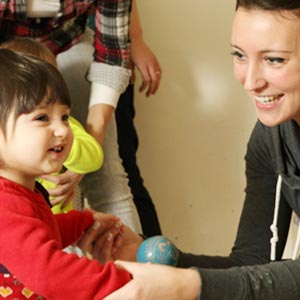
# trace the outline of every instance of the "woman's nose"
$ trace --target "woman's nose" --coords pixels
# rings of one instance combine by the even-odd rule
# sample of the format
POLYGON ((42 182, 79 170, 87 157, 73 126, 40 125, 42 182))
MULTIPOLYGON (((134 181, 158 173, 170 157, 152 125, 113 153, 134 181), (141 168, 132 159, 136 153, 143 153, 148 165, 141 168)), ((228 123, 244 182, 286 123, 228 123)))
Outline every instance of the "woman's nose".
POLYGON ((243 85, 246 91, 253 91, 258 90, 264 87, 266 83, 266 81, 263 75, 263 73, 261 69, 257 64, 253 63, 254 64, 249 64, 247 69, 246 72, 243 85))

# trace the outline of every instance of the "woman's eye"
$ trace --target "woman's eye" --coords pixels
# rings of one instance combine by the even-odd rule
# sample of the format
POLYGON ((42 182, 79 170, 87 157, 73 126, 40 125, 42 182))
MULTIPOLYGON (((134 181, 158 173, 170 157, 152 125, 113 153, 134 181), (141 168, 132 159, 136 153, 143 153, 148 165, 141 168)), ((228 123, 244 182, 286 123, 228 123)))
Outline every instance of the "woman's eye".
POLYGON ((238 59, 239 60, 244 60, 245 58, 245 57, 241 52, 237 51, 232 51, 230 54, 234 57, 238 59))
POLYGON ((276 57, 268 57, 266 58, 265 59, 265 60, 272 64, 280 64, 285 62, 285 59, 284 58, 276 57))

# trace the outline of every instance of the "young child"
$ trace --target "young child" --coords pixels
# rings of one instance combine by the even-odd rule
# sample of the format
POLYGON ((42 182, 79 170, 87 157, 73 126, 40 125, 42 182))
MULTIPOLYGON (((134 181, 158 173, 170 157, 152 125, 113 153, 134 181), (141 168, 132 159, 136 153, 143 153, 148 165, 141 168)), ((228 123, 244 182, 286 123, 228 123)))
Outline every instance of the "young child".
MULTIPOLYGON (((88 133, 86 131, 82 125, 73 117, 69 116, 69 123, 73 133, 74 138, 72 147, 69 155, 67 159, 64 163, 64 168, 76 174, 84 174, 96 171, 102 166, 103 160, 103 152, 101 147, 95 138, 88 133)), ((57 67, 55 55, 51 52, 49 48, 33 39, 25 37, 16 37, 0 45, 0 48, 6 48, 23 53, 28 54, 41 59, 57 67)), ((73 208, 73 204, 71 200, 66 206, 63 200, 59 204, 51 197, 49 198, 53 205, 52 212, 57 213, 66 212, 73 208)), ((44 178, 39 178, 38 181, 49 191, 57 186, 51 179, 56 179, 52 176, 44 176, 44 178)))
MULTIPOLYGON (((49 204, 45 198, 42 186, 34 180, 43 174, 59 172, 70 151, 73 139, 68 120, 70 109, 70 100, 64 80, 57 69, 51 65, 37 59, 6 49, 0 49, 0 216, 0 264, 0 299, 47 299, 52 300, 101 299, 130 280, 130 274, 123 270, 118 270, 112 261, 101 266, 97 261, 71 254, 65 253, 62 249, 78 240, 87 229, 92 230, 95 219, 102 224, 97 230, 106 238, 107 231, 115 238, 121 229, 116 226, 119 218, 89 211, 79 211, 73 210, 64 214, 52 214, 49 204)), ((112 245, 107 242, 109 250, 112 245)))

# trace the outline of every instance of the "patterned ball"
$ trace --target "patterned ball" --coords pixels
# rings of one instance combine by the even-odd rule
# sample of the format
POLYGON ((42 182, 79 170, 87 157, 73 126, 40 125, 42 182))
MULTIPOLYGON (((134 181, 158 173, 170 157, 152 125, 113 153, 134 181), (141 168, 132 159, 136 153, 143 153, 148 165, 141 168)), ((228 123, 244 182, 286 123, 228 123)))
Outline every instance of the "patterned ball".
POLYGON ((147 262, 167 265, 176 266, 179 254, 177 249, 175 245, 171 241, 166 238, 162 236, 155 236, 147 239, 141 244, 138 250, 137 255, 137 262, 147 262))

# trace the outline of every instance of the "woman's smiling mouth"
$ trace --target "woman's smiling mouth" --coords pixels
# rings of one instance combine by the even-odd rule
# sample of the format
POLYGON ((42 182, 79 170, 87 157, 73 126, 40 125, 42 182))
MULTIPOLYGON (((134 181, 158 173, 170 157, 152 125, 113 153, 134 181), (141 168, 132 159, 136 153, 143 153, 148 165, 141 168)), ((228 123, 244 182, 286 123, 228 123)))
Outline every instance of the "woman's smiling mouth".
POLYGON ((278 94, 280 95, 266 96, 255 96, 255 100, 263 104, 271 104, 272 102, 279 101, 283 95, 284 94, 278 94))

